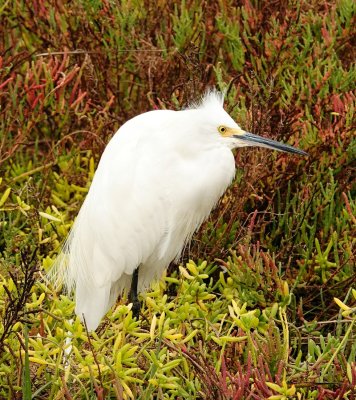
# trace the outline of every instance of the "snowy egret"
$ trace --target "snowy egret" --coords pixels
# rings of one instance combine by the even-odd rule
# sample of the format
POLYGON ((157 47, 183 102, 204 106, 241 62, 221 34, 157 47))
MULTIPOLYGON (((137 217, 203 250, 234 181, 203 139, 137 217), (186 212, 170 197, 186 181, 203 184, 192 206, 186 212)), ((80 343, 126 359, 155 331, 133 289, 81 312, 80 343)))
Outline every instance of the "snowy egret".
POLYGON ((94 176, 91 186, 61 253, 58 257, 52 272, 53 278, 64 282, 69 291, 75 290, 76 314, 85 321, 89 330, 95 330, 103 317, 121 293, 128 292, 134 315, 138 316, 140 305, 136 294, 147 288, 154 279, 159 277, 171 261, 179 257, 185 245, 207 217, 233 179, 235 172, 235 161, 231 149, 248 146, 258 146, 303 155, 308 154, 294 147, 249 133, 241 129, 223 108, 223 96, 216 92, 207 93, 201 103, 181 111, 157 110, 141 114, 126 122, 116 133, 106 147, 94 176))

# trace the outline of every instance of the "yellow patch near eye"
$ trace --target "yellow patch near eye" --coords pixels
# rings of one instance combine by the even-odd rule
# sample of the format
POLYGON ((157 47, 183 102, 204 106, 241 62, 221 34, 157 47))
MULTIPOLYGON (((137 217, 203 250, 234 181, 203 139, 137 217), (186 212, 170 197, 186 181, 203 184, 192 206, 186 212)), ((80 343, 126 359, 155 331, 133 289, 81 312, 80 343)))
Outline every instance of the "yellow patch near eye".
POLYGON ((219 133, 224 137, 231 137, 239 135, 243 135, 245 133, 240 127, 234 128, 232 128, 224 126, 219 126, 218 129, 219 133))

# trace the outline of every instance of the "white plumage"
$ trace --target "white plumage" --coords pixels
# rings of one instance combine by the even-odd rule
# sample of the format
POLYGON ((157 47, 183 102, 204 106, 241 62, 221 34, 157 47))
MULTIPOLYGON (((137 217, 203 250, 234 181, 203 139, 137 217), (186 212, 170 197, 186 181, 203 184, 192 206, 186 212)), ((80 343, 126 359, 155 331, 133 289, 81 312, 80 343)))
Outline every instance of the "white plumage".
POLYGON ((53 268, 52 276, 56 283, 63 280, 69 291, 75 290, 76 314, 85 319, 89 331, 96 329, 101 319, 123 291, 130 289, 133 271, 139 266, 138 292, 145 290, 153 280, 159 278, 171 261, 178 258, 186 243, 209 214, 234 177, 235 165, 231 149, 235 147, 255 145, 302 153, 296 149, 244 132, 223 109, 223 97, 214 91, 206 95, 201 104, 183 111, 156 110, 142 114, 126 122, 111 139, 102 156, 89 191, 67 240, 53 268))

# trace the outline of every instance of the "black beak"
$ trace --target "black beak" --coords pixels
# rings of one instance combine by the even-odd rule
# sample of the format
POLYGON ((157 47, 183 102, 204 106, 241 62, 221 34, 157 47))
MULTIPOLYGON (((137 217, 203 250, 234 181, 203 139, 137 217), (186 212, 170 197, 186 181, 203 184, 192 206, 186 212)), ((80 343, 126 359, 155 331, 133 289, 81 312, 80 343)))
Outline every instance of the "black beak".
POLYGON ((271 139, 266 138, 247 132, 234 136, 233 137, 245 142, 250 146, 256 146, 263 147, 284 152, 285 152, 307 156, 309 154, 304 151, 289 145, 278 142, 271 139))

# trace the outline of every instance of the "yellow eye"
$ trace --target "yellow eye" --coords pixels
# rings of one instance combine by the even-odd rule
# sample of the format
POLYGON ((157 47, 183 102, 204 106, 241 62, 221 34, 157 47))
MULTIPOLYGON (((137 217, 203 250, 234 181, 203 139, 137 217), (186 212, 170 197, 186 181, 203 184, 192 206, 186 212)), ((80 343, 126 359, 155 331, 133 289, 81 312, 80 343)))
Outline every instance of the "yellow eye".
POLYGON ((226 134, 227 130, 228 129, 224 126, 219 126, 218 129, 219 133, 223 135, 226 134))

